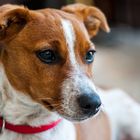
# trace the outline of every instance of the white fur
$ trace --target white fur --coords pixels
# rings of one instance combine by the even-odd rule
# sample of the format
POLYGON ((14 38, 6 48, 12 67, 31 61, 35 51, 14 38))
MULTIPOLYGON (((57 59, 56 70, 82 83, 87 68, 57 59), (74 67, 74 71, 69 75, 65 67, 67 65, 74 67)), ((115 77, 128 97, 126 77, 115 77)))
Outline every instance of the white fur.
MULTIPOLYGON (((10 122, 14 124, 27 124, 33 126, 39 126, 54 121, 61 117, 56 113, 52 113, 50 112, 45 108, 41 105, 33 101, 28 97, 13 88, 9 82, 5 73, 2 65, 0 65, 0 115, 4 117, 6 121, 10 122)), ((57 127, 48 131, 41 133, 40 133, 33 135, 26 135, 18 134, 8 130, 4 130, 4 134, 0 134, 0 140, 48 140, 53 140, 57 139, 66 140, 75 140, 75 133, 73 124, 65 120, 62 121, 57 127)))
POLYGON ((74 30, 72 24, 69 20, 63 19, 62 18, 61 22, 63 30, 67 45, 69 51, 69 55, 70 63, 71 61, 72 65, 76 65, 77 64, 75 55, 74 50, 75 43, 76 39, 75 41, 76 38, 74 30))
POLYGON ((81 110, 78 105, 77 101, 77 97, 81 94, 92 94, 94 90, 95 92, 96 90, 94 85, 86 76, 82 75, 76 75, 72 76, 64 81, 62 87, 62 94, 64 99, 62 105, 62 106, 64 109, 64 113, 66 113, 69 118, 75 117, 79 117, 82 112, 81 111, 81 110))
POLYGON ((101 90, 97 92, 100 93, 100 96, 103 103, 104 108, 107 113, 110 122, 112 133, 112 140, 120 140, 122 135, 129 134, 135 140, 140 140, 140 104, 139 104, 135 101, 123 91, 119 89, 111 89, 113 90, 103 91, 101 90))
POLYGON ((70 119, 76 117, 80 117, 78 116, 82 113, 77 103, 77 96, 81 94, 88 94, 92 93, 96 91, 95 87, 92 80, 87 77, 85 73, 83 68, 79 65, 76 59, 74 48, 75 48, 76 35, 74 31, 73 25, 72 24, 69 20, 63 19, 62 18, 61 22, 64 34, 65 39, 67 44, 66 43, 68 50, 69 58, 71 66, 71 70, 72 69, 69 74, 69 78, 65 79, 62 85, 62 90, 63 100, 62 107, 64 112, 64 116, 66 113, 66 117, 67 117, 70 119))

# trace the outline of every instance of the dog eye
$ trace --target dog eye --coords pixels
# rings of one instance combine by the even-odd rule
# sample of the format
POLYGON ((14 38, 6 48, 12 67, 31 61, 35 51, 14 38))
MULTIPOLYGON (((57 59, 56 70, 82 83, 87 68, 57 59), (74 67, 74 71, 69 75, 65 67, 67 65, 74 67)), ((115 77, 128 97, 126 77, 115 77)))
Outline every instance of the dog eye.
POLYGON ((36 52, 37 57, 43 62, 47 64, 51 64, 56 63, 57 59, 57 56, 55 51, 51 50, 42 50, 44 51, 40 51, 36 52))
POLYGON ((89 64, 93 62, 96 51, 95 50, 91 50, 87 52, 86 55, 85 59, 87 64, 89 64))

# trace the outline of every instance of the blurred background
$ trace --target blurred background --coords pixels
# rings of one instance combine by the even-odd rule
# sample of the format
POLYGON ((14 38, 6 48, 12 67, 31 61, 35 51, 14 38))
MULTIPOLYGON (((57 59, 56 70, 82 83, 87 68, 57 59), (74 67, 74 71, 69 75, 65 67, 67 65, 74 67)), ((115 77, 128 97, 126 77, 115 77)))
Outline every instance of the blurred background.
POLYGON ((90 5, 94 5, 100 8, 105 14, 111 27, 111 33, 107 34, 100 31, 99 35, 91 40, 96 44, 97 53, 95 60, 94 70, 94 74, 95 80, 96 85, 107 88, 121 88, 128 92, 132 96, 137 100, 140 101, 140 20, 139 16, 140 12, 140 0, 0 0, 0 5, 7 3, 20 4, 24 5, 31 9, 39 9, 47 7, 55 8, 59 8, 63 6, 68 4, 77 2, 84 3, 90 5))

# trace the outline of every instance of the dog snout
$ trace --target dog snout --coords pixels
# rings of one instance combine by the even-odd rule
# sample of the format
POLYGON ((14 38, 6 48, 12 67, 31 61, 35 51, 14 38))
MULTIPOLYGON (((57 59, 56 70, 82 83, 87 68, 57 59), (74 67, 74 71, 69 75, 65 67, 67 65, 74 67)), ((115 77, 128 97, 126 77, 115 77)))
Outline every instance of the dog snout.
POLYGON ((83 94, 81 95, 77 98, 78 104, 80 108, 84 114, 94 115, 95 114, 98 112, 101 105, 101 100, 99 96, 95 93, 93 94, 83 94))

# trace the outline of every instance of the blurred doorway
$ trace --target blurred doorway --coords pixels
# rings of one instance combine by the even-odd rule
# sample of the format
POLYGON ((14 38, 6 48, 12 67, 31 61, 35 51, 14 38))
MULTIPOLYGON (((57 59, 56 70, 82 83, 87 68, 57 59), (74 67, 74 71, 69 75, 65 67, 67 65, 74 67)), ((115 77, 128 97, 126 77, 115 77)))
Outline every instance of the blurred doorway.
POLYGON ((107 1, 101 0, 94 0, 95 5, 101 9, 102 9, 102 10, 106 15, 107 16, 109 21, 114 24, 127 24, 134 27, 140 27, 140 18, 137 17, 139 17, 140 9, 140 0, 105 0, 107 1))

